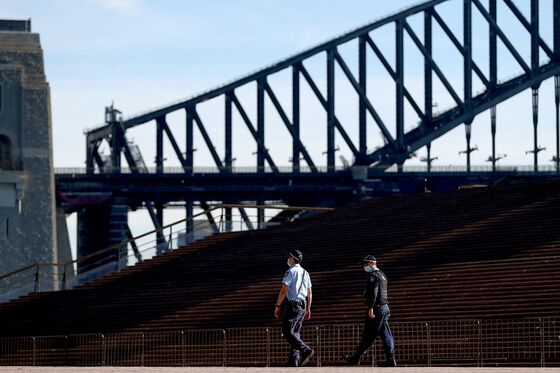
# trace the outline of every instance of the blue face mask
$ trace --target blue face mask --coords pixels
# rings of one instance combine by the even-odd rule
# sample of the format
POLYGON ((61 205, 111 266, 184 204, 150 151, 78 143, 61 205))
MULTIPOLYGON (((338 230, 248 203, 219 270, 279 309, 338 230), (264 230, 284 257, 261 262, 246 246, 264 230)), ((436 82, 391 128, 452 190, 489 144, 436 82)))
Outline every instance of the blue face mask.
POLYGON ((369 273, 373 272, 373 268, 370 266, 364 266, 364 271, 368 273, 369 273))

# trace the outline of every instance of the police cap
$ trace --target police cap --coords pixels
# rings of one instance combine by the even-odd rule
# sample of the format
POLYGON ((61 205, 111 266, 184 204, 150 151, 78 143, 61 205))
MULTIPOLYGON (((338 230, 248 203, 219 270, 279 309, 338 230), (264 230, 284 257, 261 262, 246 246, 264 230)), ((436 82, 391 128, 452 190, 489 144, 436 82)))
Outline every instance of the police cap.
POLYGON ((372 261, 376 261, 376 260, 375 256, 371 255, 366 255, 362 260, 362 262, 366 263, 372 261))
POLYGON ((300 250, 294 249, 289 252, 289 255, 297 261, 299 262, 303 259, 303 255, 300 250))

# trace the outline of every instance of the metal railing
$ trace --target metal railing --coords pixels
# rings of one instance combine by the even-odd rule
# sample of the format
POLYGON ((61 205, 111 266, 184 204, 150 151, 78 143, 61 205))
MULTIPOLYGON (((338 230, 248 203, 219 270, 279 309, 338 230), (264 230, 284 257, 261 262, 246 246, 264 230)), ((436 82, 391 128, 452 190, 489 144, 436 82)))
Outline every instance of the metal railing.
POLYGON ((63 263, 48 263, 38 262, 6 274, 0 276, 0 302, 7 301, 32 292, 57 290, 63 286, 62 276, 64 265, 63 263))
MULTIPOLYGON (((538 171, 535 172, 534 165, 514 165, 502 164, 500 165, 496 165, 496 172, 519 173, 554 173, 559 174, 555 164, 539 164, 538 171)), ((432 165, 429 173, 463 173, 467 172, 467 165, 432 165)), ((403 172, 414 173, 427 173, 428 169, 427 165, 403 165, 403 172)), ((470 173, 478 172, 491 173, 493 172, 493 168, 491 164, 487 164, 483 165, 470 165, 470 173)), ((399 172, 397 165, 393 165, 384 171, 391 173, 399 172)))
MULTIPOLYGON (((152 332, 93 334, 0 338, 0 366, 64 365, 71 366, 279 366, 287 360, 288 344, 282 337, 280 327, 152 332)), ((473 366, 560 366, 560 318, 542 318, 538 319, 437 321, 427 322, 392 322, 392 326, 396 347, 396 358, 400 366, 436 366, 440 365, 473 366)), ((316 352, 310 362, 310 366, 339 365, 343 355, 353 352, 362 332, 362 326, 357 324, 331 324, 318 326, 305 326, 302 331, 302 337, 316 352)), ((362 359, 361 366, 375 366, 385 359, 381 343, 378 339, 375 344, 362 359)))
MULTIPOLYGON (((263 170, 266 173, 274 173, 273 169, 269 167, 259 168, 255 166, 235 166, 230 169, 220 168, 213 166, 192 167, 192 174, 218 174, 222 171, 226 171, 237 174, 253 174, 263 170)), ((535 173, 534 165, 496 164, 496 172, 508 172, 535 173)), ((454 172, 458 173, 467 172, 467 165, 431 165, 430 173, 447 173, 454 172)), ((59 175, 85 175, 88 170, 84 167, 57 167, 54 172, 59 175)), ((402 172, 428 172, 427 165, 404 165, 402 172)), ((484 164, 482 165, 471 165, 470 172, 483 172, 492 173, 493 169, 491 164, 484 164)), ((539 164, 538 173, 558 173, 555 164, 539 164)), ((398 171, 397 164, 388 168, 381 166, 367 166, 368 170, 393 173, 398 171)), ((163 169, 163 174, 185 174, 185 169, 181 167, 168 166, 163 169)), ((279 173, 293 173, 293 167, 291 166, 277 166, 279 173)), ((299 173, 311 173, 315 171, 307 166, 301 165, 299 169, 299 173)), ((326 173, 330 169, 326 166, 316 166, 318 172, 326 173)), ((148 174, 157 174, 157 167, 147 167, 146 170, 148 174)), ((120 172, 123 174, 133 174, 130 168, 123 167, 120 172)), ((349 168, 338 164, 333 171, 341 171, 346 170, 349 168)), ((94 174, 110 174, 111 171, 100 172, 97 168, 94 174)), ((367 167, 365 166, 355 166, 358 167, 367 167)))
MULTIPOLYGON (((222 172, 229 172, 237 174, 253 174, 261 172, 270 173, 275 173, 274 169, 268 166, 263 167, 251 166, 234 166, 230 168, 223 167, 221 168, 214 166, 204 166, 188 168, 184 168, 180 166, 167 166, 163 168, 163 174, 183 174, 187 173, 200 174, 218 174, 222 172)), ((85 175, 88 170, 84 167, 56 167, 54 173, 62 175, 85 175)), ((278 166, 277 168, 279 173, 293 173, 293 166, 278 166)), ((316 172, 308 166, 300 165, 299 173, 311 173, 316 172)), ((93 174, 110 174, 114 172, 111 168, 106 167, 103 172, 96 168, 93 174)), ((157 167, 146 167, 145 172, 149 174, 158 174, 157 167)), ((121 174, 133 174, 134 172, 128 167, 123 167, 119 170, 121 174)), ((330 169, 326 166, 316 166, 318 172, 326 173, 330 169)), ((340 165, 334 168, 335 171, 341 171, 347 168, 340 165)))
POLYGON ((220 204, 187 218, 179 220, 159 228, 121 242, 114 244, 90 254, 65 263, 36 263, 0 276, 0 302, 5 302, 32 292, 61 290, 68 289, 134 265, 158 255, 186 246, 196 241, 218 233, 263 229, 291 221, 305 213, 318 213, 333 210, 329 208, 297 207, 271 205, 225 204, 220 204), (290 211, 294 212, 285 216, 278 215, 267 221, 258 221, 258 214, 251 214, 256 210, 265 210, 290 211), (226 215, 226 209, 243 209, 244 215, 238 214, 226 215), (205 216, 205 220, 197 219, 205 216))

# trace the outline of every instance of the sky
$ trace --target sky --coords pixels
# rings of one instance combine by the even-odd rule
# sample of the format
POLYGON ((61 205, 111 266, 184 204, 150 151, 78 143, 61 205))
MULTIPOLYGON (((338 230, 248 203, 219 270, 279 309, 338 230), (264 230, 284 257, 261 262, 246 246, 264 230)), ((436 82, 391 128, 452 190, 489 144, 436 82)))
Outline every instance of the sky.
MULTIPOLYGON (((85 130, 103 124, 104 107, 113 103, 127 117, 180 100, 271 64, 360 26, 418 3, 404 0, 235 0, 0 0, 2 19, 32 19, 32 31, 40 34, 47 78, 51 91, 55 167, 85 167, 85 130)), ((531 92, 525 92, 498 106, 498 154, 508 154, 501 164, 530 165, 533 157, 525 151, 532 149, 531 92)), ((302 138, 316 164, 325 166, 326 135, 316 135, 324 132, 325 114, 308 88, 302 90, 302 138)), ((368 51, 368 96, 394 134, 394 86, 389 76, 368 51)), ((540 153, 540 164, 550 165, 555 149, 553 81, 549 80, 541 85, 539 144, 547 149, 540 153)), ((457 53, 440 29, 434 29, 434 58, 462 98, 462 72, 457 53)), ((337 67, 336 114, 357 144, 357 95, 337 67)), ((289 136, 269 101, 267 107, 267 146, 277 165, 289 166, 289 136)), ((458 153, 465 148, 464 126, 460 126, 432 144, 432 156, 439 157, 433 165, 463 165, 466 157, 458 153)), ((423 75, 421 55, 408 37, 405 41, 405 85, 423 108, 423 75)), ((199 105, 198 111, 223 158, 223 99, 199 105)), ((472 154, 472 163, 483 165, 491 152, 490 122, 488 113, 482 113, 473 122, 471 144, 480 149, 472 154)), ((499 0, 498 23, 519 47, 522 56, 529 62, 529 36, 499 0)), ((234 155, 237 166, 255 165, 254 143, 242 129, 240 117, 234 114, 234 155)), ((487 44, 487 26, 474 9, 473 56, 483 71, 488 72, 487 44)), ((155 150, 154 123, 132 129, 127 136, 139 145, 148 166, 154 166, 155 150)), ((461 0, 450 0, 437 8, 458 38, 462 41, 462 28, 458 12, 462 12, 461 0)), ((291 82, 289 72, 282 72, 268 79, 287 112, 291 113, 291 82)), ((387 55, 390 63, 394 61, 394 30, 390 26, 371 34, 374 40, 387 55)), ((325 91, 325 57, 318 56, 304 62, 321 90, 325 91)), ((517 74, 521 69, 501 45, 498 56, 501 80, 517 74)), ((541 0, 541 31, 546 42, 552 46, 551 0, 541 0)), ((199 134, 195 134, 195 166, 215 166, 199 134)), ((255 87, 250 85, 236 92, 251 117, 255 118, 255 87)), ((357 77, 357 44, 352 42, 338 49, 357 77)), ((180 144, 184 146, 184 113, 169 115, 168 121, 180 144)), ((437 82, 435 86, 434 111, 442 111, 452 106, 450 97, 437 82)), ((383 143, 378 130, 369 117, 368 149, 372 150, 383 143)), ((418 119, 407 105, 404 128, 411 129, 417 125, 418 119)), ((350 151, 337 134, 338 155, 351 161, 350 151)), ((417 16, 409 22, 422 40, 422 16, 417 16)), ((166 166, 179 165, 166 142, 166 166)), ((528 16, 529 0, 515 0, 523 13, 528 16)), ((426 151, 422 148, 408 164, 419 164, 426 151)), ((482 88, 481 83, 475 80, 474 91, 482 88)), ((145 226, 140 224, 137 233, 145 226)))
MULTIPOLYGON (((166 105, 249 73, 355 28, 417 3, 403 0, 382 1, 350 0, 345 1, 293 0, 182 1, 178 0, 0 0, 3 18, 24 19, 31 18, 33 31, 40 34, 44 53, 46 73, 51 89, 55 167, 83 167, 85 160, 85 130, 103 124, 104 107, 112 103, 127 116, 166 105)), ((508 153, 504 162, 511 164, 532 164, 532 158, 524 152, 532 147, 531 102, 529 91, 498 107, 498 153, 508 153), (510 118, 511 108, 519 112, 510 118)), ((310 91, 302 91, 302 122, 304 141, 317 165, 325 164, 325 136, 316 137, 317 120, 325 115, 310 91)), ((368 70, 370 99, 392 132, 394 120, 394 88, 385 88, 391 81, 387 74, 373 66, 368 70)), ((554 153, 553 83, 548 80, 541 89, 541 106, 540 143, 548 149, 541 153, 541 162, 545 165, 554 153)), ((462 97, 461 69, 448 39, 435 29, 434 36, 436 60, 462 97)), ((466 145, 462 126, 433 143, 432 154, 440 158, 433 164, 465 164, 464 156, 457 153, 466 145)), ((337 115, 356 141, 357 96, 345 78, 337 81, 337 115)), ((423 79, 419 52, 408 38, 405 44, 405 79, 407 86, 422 107, 423 79)), ((269 102, 268 146, 277 164, 289 166, 290 160, 284 149, 289 140, 269 102)), ((222 156, 223 100, 200 106, 199 111, 222 156)), ((481 149, 473 154, 473 164, 483 164, 490 153, 489 114, 483 113, 473 125, 473 144, 481 149)), ((497 21, 508 35, 516 35, 515 41, 528 61, 528 35, 501 5, 497 21)), ((130 131, 129 137, 140 145, 148 166, 153 166, 155 147, 153 140, 154 123, 130 131)), ((481 17, 475 9, 474 60, 487 71, 486 33, 481 17)), ((290 78, 285 72, 269 79, 272 86, 290 114, 290 78)), ((548 43, 552 45, 550 14, 552 0, 541 0, 541 29, 548 43)), ((199 135, 195 133, 195 165, 215 166, 199 135)), ((324 90, 324 58, 318 57, 305 62, 317 83, 324 90)), ((393 30, 386 28, 372 36, 392 60, 393 30)), ((520 69, 506 52, 499 55, 501 73, 504 77, 516 74, 520 69)), ((461 0, 451 0, 438 8, 445 20, 453 20, 456 12, 462 10, 461 0)), ((356 72, 356 43, 338 48, 349 65, 356 72)), ((249 113, 254 112, 254 86, 237 91, 249 113)), ((381 144, 379 131, 370 119, 368 147, 372 149, 381 144)), ((238 166, 253 165, 255 160, 252 150, 235 154, 238 166)), ((449 96, 443 93, 434 103, 436 112, 453 106, 449 96)), ((184 138, 183 119, 169 117, 179 142, 184 138)), ((413 128, 419 120, 407 106, 406 127, 413 128)), ((237 143, 250 142, 248 132, 235 131, 237 143)), ((352 158, 342 139, 337 138, 341 156, 352 158)), ((463 40, 459 21, 450 24, 458 39, 463 40)), ((422 38, 420 18, 409 22, 422 38)), ((517 0, 516 4, 527 15, 529 2, 517 0)), ((170 153, 166 166, 178 165, 177 159, 170 153)), ((411 164, 420 162, 418 158, 409 160, 411 164)), ((339 68, 336 76, 343 76, 339 68)))

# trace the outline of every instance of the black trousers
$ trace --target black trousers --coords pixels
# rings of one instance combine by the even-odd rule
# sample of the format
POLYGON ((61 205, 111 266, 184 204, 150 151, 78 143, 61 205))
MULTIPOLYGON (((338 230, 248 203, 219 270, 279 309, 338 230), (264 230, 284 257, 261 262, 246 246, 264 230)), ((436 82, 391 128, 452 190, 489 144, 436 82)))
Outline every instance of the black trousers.
POLYGON ((357 347, 355 355, 358 359, 368 350, 375 340, 376 336, 380 336, 382 341, 387 359, 392 359, 395 353, 393 336, 388 323, 390 316, 390 310, 387 304, 382 306, 374 306, 374 312, 375 318, 372 320, 366 312, 364 328, 360 342, 357 347))
POLYGON ((307 351, 311 348, 304 342, 303 342, 300 336, 300 332, 304 320, 305 310, 301 304, 292 305, 289 303, 284 306, 284 313, 282 323, 282 332, 284 337, 290 345, 290 360, 292 363, 298 361, 301 352, 307 351))

